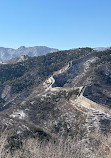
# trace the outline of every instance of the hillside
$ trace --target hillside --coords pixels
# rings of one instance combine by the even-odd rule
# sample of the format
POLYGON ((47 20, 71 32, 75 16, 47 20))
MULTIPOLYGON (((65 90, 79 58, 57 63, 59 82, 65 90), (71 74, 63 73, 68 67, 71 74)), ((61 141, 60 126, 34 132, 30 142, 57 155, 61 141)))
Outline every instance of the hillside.
POLYGON ((111 108, 111 68, 111 49, 99 50, 100 51, 90 48, 80 48, 76 49, 66 50, 47 54, 43 56, 35 57, 29 57, 21 62, 0 65, 0 138, 0 154, 1 158, 12 158, 10 157, 19 158, 21 157, 26 158, 40 158, 38 157, 47 158, 104 158, 110 156, 111 150, 110 145, 111 147, 111 108))
POLYGON ((45 54, 58 51, 57 49, 49 48, 45 46, 41 46, 29 47, 22 46, 17 49, 8 48, 0 47, 0 59, 1 61, 5 61, 10 60, 10 59, 19 57, 23 55, 27 55, 32 57, 34 56, 38 56, 45 55, 45 54))

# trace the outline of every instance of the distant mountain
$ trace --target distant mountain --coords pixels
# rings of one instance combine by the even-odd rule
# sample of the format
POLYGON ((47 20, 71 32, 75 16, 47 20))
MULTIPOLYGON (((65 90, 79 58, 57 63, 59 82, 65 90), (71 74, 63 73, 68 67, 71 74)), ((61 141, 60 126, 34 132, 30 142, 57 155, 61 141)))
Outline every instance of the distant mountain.
POLYGON ((97 47, 95 48, 94 49, 94 50, 99 51, 104 51, 110 49, 110 47, 97 47))
POLYGON ((9 60, 13 58, 15 58, 23 55, 27 55, 32 57, 34 56, 38 56, 45 55, 45 54, 58 51, 58 49, 50 48, 45 46, 41 46, 29 47, 22 46, 17 49, 8 48, 0 47, 0 60, 4 61, 9 60))

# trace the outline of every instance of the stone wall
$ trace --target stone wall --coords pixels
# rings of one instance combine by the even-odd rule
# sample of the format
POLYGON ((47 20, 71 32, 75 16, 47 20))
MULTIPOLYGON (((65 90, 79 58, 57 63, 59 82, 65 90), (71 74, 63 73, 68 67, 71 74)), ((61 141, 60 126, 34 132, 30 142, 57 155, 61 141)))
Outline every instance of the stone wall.
POLYGON ((82 94, 78 97, 77 101, 84 106, 88 108, 92 108, 99 111, 103 113, 106 113, 111 115, 111 110, 108 108, 94 102, 87 98, 83 96, 83 93, 80 93, 82 94))

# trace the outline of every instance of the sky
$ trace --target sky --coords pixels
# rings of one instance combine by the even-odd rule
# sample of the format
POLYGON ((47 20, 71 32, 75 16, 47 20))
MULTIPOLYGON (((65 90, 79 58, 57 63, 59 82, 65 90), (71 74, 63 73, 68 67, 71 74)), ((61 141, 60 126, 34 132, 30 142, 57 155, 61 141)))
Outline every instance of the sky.
POLYGON ((25 47, 34 46, 46 46, 63 50, 64 49, 69 49, 81 47, 99 47, 103 46, 104 47, 111 46, 111 0, 0 0, 0 47, 17 48, 21 46, 27 46, 25 47))

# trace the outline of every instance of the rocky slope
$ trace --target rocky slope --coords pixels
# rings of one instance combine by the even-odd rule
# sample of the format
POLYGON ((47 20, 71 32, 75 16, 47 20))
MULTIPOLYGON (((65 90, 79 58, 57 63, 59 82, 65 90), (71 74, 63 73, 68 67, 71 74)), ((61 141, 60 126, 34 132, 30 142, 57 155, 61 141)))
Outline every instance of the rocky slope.
POLYGON ((110 49, 103 51, 97 51, 90 48, 81 48, 77 49, 50 53, 44 56, 29 58, 26 60, 12 64, 0 65, 0 142, 0 158, 12 158, 10 157, 18 158, 22 157, 25 158, 40 158, 38 157, 47 158, 97 158, 102 158, 106 156, 110 157, 111 147, 111 141, 106 141, 111 139, 110 135, 111 129, 111 115, 105 111, 103 111, 99 108, 94 109, 91 105, 94 101, 97 106, 100 105, 110 110, 110 77, 111 51, 110 49), (82 100, 82 95, 86 98, 92 101, 89 105, 86 100, 82 100))

